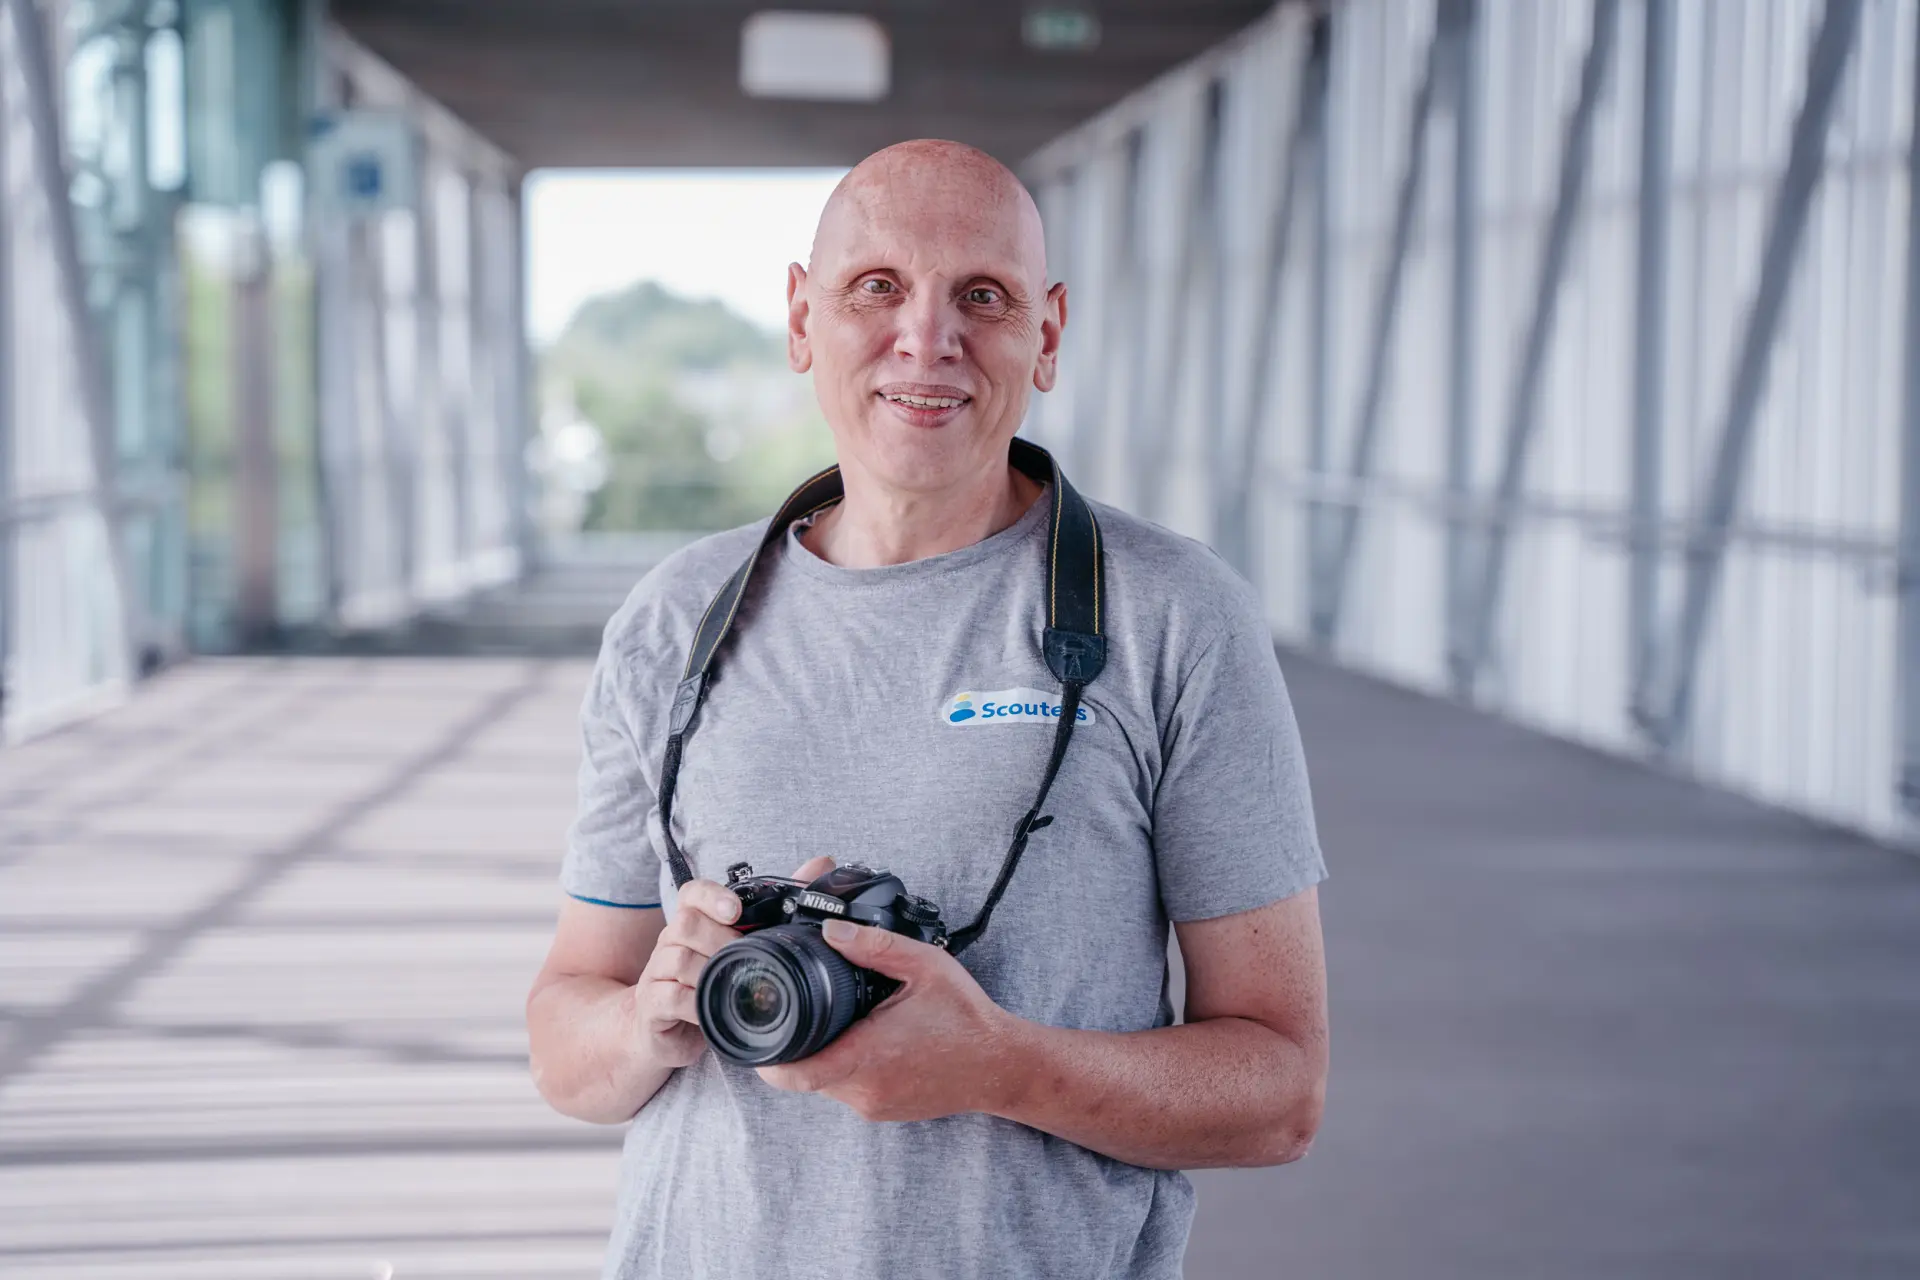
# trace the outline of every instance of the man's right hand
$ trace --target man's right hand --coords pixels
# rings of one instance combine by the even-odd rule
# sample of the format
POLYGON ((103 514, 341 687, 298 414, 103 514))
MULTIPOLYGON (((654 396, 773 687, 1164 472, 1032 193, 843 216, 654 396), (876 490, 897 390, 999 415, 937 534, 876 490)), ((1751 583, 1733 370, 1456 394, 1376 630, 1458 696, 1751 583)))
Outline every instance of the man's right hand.
MULTIPOLYGON (((742 935, 731 926, 740 913, 739 899, 728 888, 709 880, 693 880, 679 889, 672 918, 662 931, 635 986, 636 1009, 643 1054, 650 1063, 665 1068, 683 1067, 695 1061, 706 1045, 698 1024, 696 989, 704 965, 718 949, 742 935)), ((806 862, 794 872, 794 879, 810 881, 833 867, 832 859, 821 855, 806 862)))

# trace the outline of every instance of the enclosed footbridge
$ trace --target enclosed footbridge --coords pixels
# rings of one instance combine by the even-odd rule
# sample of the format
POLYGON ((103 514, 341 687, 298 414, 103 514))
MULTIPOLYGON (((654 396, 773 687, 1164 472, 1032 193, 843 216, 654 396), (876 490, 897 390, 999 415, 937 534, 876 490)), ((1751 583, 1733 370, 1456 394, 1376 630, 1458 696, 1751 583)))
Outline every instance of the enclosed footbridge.
POLYGON ((1061 383, 1026 424, 1091 493, 1210 543, 1262 592, 1301 718, 1333 881, 1324 889, 1336 1043, 1327 1124, 1309 1160, 1277 1171, 1204 1173, 1188 1276, 1904 1276, 1920 1272, 1920 863, 1920 411, 1919 0, 1427 0, 846 3, 827 16, 705 0, 5 0, 0 5, 0 1151, 0 1273, 23 1277, 592 1275, 609 1221, 617 1136, 547 1114, 526 1079, 518 1003, 549 929, 576 748, 572 723, 599 625, 672 536, 555 540, 535 520, 536 379, 525 326, 524 182, 542 167, 840 166, 906 136, 957 137, 1014 164, 1042 204, 1054 272, 1074 290, 1061 383))

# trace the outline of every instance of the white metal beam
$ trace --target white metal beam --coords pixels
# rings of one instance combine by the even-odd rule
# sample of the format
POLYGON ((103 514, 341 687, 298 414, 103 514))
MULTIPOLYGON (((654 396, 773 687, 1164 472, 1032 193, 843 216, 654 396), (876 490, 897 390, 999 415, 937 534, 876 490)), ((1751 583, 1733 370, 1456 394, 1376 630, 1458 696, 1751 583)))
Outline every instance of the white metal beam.
POLYGON ((1631 704, 1643 702, 1658 658, 1657 614, 1661 550, 1657 534, 1663 511, 1662 459, 1668 330, 1669 217, 1672 201, 1672 145, 1675 72, 1673 0, 1644 0, 1642 105, 1635 328, 1634 418, 1630 460, 1632 483, 1628 633, 1631 704))
POLYGON ((1499 617, 1511 532, 1532 442, 1538 434, 1538 400, 1591 165, 1595 117, 1617 43, 1619 0, 1595 0, 1590 37, 1577 98, 1566 127, 1556 199, 1542 253, 1533 305, 1506 420, 1502 466, 1485 534, 1479 587, 1472 601, 1469 626, 1456 680, 1470 693, 1485 669, 1499 617))
MULTIPOLYGON (((1179 393, 1187 363, 1190 303, 1193 281, 1199 275, 1203 256, 1217 265, 1220 249, 1215 223, 1221 177, 1220 154, 1224 124, 1225 82, 1216 76, 1208 81, 1203 97, 1198 159, 1185 165, 1187 176, 1176 233, 1178 256, 1162 313, 1167 317, 1166 341, 1154 360, 1141 360, 1143 366, 1158 367, 1152 395, 1145 400, 1151 411, 1135 417, 1135 449, 1141 453, 1141 487, 1136 494, 1139 514, 1154 517, 1162 513, 1167 486, 1167 456, 1176 431, 1179 393)), ((1143 266, 1141 281, 1148 279, 1143 266)))
MULTIPOLYGON (((0 743, 4 743, 7 720, 7 704, 14 675, 10 662, 12 636, 22 610, 15 596, 15 523, 10 514, 14 499, 14 475, 16 386, 14 364, 12 242, 13 210, 7 201, 0 198, 0 743)), ((0 89, 0 175, 9 174, 8 146, 10 141, 4 89, 0 89)), ((0 63, 0 75, 6 72, 0 63)))
POLYGON ((94 475, 95 504, 105 528, 105 554, 118 612, 119 633, 111 641, 129 678, 139 670, 134 638, 141 633, 139 602, 133 590, 121 538, 115 440, 104 363, 86 297, 86 287, 69 193, 71 189, 50 41, 42 13, 34 0, 4 0, 13 23, 17 55, 33 134, 31 164, 37 182, 46 196, 60 305, 73 346, 72 353, 94 475))
MULTIPOLYGON (((1463 506, 1471 495, 1473 474, 1474 400, 1479 278, 1481 114, 1479 100, 1479 0, 1445 0, 1440 9, 1441 30, 1448 47, 1449 78, 1454 116, 1452 271, 1450 307, 1447 462, 1447 490, 1463 506)), ((1471 671, 1462 651, 1470 614, 1471 555, 1475 528, 1457 515, 1446 522, 1444 643, 1455 694, 1464 697, 1471 693, 1471 671)))
MULTIPOLYGON (((1444 73, 1445 42, 1437 33, 1429 45, 1424 73, 1410 111, 1407 154, 1400 184, 1386 267, 1375 302, 1365 385, 1347 468, 1351 481, 1362 484, 1372 474, 1416 210, 1424 183, 1427 129, 1439 80, 1444 73)), ((1334 515, 1333 543, 1321 564, 1311 623, 1314 640, 1323 647, 1331 647, 1337 637, 1344 596, 1359 530, 1359 507, 1347 504, 1334 515)))
POLYGON ((1146 469, 1147 454, 1142 436, 1148 425, 1144 415, 1152 333, 1148 303, 1150 285, 1145 238, 1143 169, 1146 162, 1146 124, 1130 130, 1123 145, 1124 158, 1120 199, 1119 271, 1115 274, 1122 283, 1110 312, 1128 321, 1124 350, 1129 384, 1124 431, 1116 442, 1130 471, 1125 482, 1135 506, 1143 504, 1153 479, 1146 469))
POLYGON ((1251 372, 1235 462, 1229 466, 1217 508, 1216 545, 1230 564, 1251 580, 1255 573, 1250 511, 1263 453, 1264 426, 1270 416, 1268 399, 1278 374, 1275 342, 1283 301, 1283 287, 1288 275, 1288 257, 1301 187, 1311 180, 1308 170, 1314 151, 1324 146, 1322 128, 1328 84, 1329 20, 1322 16, 1314 22, 1300 73, 1300 90, 1284 158, 1277 207, 1269 224, 1264 256, 1266 270, 1250 350, 1251 372))
POLYGON ((1740 346, 1713 467, 1697 509, 1687 547, 1684 592, 1671 646, 1671 676, 1661 685, 1659 702, 1642 713, 1644 726, 1657 745, 1671 748, 1687 733, 1697 662, 1743 482, 1771 354, 1823 162, 1829 122, 1859 25, 1863 0, 1829 0, 1808 58, 1805 97, 1795 121, 1787 164, 1774 196, 1762 251, 1760 280, 1740 346))
MULTIPOLYGON (((1901 514, 1898 568, 1898 634, 1896 656, 1900 686, 1900 743, 1898 797, 1908 813, 1920 813, 1920 200, 1915 199, 1920 190, 1920 70, 1915 71, 1910 82, 1912 109, 1907 164, 1907 238, 1904 394, 1901 448, 1901 514)), ((1916 50, 1920 52, 1920 24, 1916 25, 1916 50)))

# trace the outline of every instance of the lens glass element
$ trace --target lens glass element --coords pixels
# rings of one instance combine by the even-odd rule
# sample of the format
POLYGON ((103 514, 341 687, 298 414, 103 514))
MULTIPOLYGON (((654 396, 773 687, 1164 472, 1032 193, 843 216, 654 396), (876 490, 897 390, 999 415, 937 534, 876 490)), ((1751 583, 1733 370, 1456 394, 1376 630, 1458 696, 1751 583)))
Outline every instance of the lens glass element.
POLYGON ((732 1009, 739 1024, 751 1031, 765 1031, 778 1024, 786 1011, 789 1001, 779 978, 764 964, 741 965, 730 976, 729 987, 732 1009))
POLYGON ((798 977, 778 951, 736 942, 714 954, 700 983, 698 1000, 701 1022, 710 1042, 730 1058, 746 1061, 772 1061, 796 1036, 800 1000, 798 977))

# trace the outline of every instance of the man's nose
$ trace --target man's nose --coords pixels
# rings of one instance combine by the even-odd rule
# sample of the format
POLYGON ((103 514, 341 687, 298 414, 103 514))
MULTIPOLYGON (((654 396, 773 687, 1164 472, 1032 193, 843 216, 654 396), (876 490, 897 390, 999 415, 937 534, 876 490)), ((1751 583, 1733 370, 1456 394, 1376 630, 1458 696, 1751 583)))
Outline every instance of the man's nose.
POLYGON ((948 299, 934 292, 923 291, 912 296, 896 314, 900 320, 894 347, 896 356, 929 364, 955 359, 961 354, 961 318, 957 307, 948 299))

